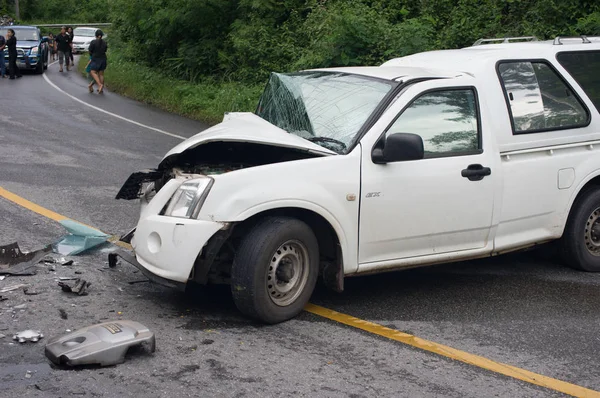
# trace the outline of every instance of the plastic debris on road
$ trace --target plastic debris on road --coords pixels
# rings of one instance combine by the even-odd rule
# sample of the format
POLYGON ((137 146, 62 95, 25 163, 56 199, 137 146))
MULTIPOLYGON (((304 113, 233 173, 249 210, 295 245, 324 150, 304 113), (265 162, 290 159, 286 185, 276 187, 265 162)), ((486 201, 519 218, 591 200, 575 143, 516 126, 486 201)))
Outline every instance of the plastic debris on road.
POLYGON ((52 246, 46 246, 45 248, 31 252, 23 252, 20 248, 17 242, 11 244, 0 246, 0 274, 19 275, 36 275, 35 265, 52 250, 52 246))
POLYGON ((109 236, 98 230, 79 223, 72 220, 64 220, 59 223, 70 233, 62 237, 53 247, 54 252, 59 254, 68 256, 81 254, 81 253, 104 243, 108 240, 109 236))
POLYGON ((72 286, 64 282, 58 282, 58 285, 62 288, 63 292, 68 292, 77 294, 81 296, 89 294, 86 290, 92 283, 79 278, 75 280, 75 284, 72 286))
POLYGON ((107 322, 83 328, 59 337, 51 338, 45 346, 45 356, 55 364, 72 366, 83 365, 93 365, 108 366, 123 363, 127 352, 131 347, 141 346, 147 351, 151 353, 155 351, 155 336, 147 327, 137 322, 128 320, 121 320, 113 322, 107 322))
POLYGON ((35 342, 33 343, 37 342, 45 336, 39 331, 37 330, 26 330, 16 334, 13 336, 13 340, 17 340, 20 343, 24 343, 28 341, 35 342))
POLYGON ((8 286, 1 289, 0 288, 0 293, 4 293, 19 289, 24 288, 29 286, 26 284, 18 284, 16 285, 8 286))

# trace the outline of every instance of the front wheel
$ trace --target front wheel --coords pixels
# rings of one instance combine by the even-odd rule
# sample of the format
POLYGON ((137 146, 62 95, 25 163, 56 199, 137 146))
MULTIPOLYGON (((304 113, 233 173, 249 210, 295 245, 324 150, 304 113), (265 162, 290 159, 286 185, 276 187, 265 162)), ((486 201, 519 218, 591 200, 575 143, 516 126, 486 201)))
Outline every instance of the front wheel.
POLYGON ((245 236, 236 254, 232 269, 231 288, 235 304, 241 312, 248 316, 270 324, 278 323, 292 318, 302 311, 312 294, 317 280, 319 268, 319 249, 317 240, 311 228, 305 223, 297 219, 284 217, 270 217, 262 220, 245 236))
POLYGON ((560 248, 563 259, 568 266, 577 269, 592 272, 600 272, 600 189, 595 189, 589 191, 577 199, 573 207, 562 238, 560 242, 560 248))

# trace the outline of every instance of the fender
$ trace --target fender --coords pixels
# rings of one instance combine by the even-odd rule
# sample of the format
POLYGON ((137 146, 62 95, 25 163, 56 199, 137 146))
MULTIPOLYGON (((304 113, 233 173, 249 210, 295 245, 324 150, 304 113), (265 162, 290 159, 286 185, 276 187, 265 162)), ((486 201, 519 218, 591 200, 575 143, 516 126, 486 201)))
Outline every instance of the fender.
POLYGON ((251 217, 263 212, 283 208, 299 208, 311 211, 323 217, 333 228, 339 240, 341 248, 344 270, 344 274, 354 273, 358 268, 356 257, 352 257, 349 252, 348 242, 346 234, 340 223, 333 214, 323 207, 315 203, 309 201, 292 199, 286 199, 282 200, 276 200, 265 202, 249 208, 240 213, 228 222, 241 222, 251 217))
POLYGON ((569 200, 568 206, 565 208, 567 209, 561 218, 561 225, 562 227, 561 232, 561 236, 564 232, 564 229, 568 220, 570 214, 575 201, 586 185, 592 180, 597 177, 600 177, 600 168, 591 172, 581 181, 573 192, 569 200))

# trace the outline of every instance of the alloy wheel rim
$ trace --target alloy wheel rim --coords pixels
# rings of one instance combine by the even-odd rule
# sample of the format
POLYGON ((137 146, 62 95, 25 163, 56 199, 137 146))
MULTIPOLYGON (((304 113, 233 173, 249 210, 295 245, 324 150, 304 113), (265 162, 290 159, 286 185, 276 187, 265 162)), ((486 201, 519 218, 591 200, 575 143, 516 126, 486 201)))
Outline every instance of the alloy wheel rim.
POLYGON ((295 240, 289 240, 282 244, 273 254, 267 271, 266 280, 266 285, 267 291, 273 303, 279 306, 287 306, 294 302, 303 291, 308 279, 309 259, 307 247, 302 242, 295 240))

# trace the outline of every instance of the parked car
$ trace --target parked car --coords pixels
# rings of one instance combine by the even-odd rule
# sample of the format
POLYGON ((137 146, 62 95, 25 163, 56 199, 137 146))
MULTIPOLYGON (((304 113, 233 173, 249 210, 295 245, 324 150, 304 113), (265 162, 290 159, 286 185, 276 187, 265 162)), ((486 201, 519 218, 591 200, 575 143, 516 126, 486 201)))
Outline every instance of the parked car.
MULTIPOLYGON (((95 33, 98 28, 90 27, 78 27, 73 30, 74 35, 73 42, 73 53, 80 53, 87 52, 91 41, 95 39, 95 33)), ((102 39, 107 40, 107 35, 104 35, 102 39)))
MULTIPOLYGON (((21 69, 26 69, 32 70, 41 75, 48 66, 49 54, 47 42, 47 38, 42 37, 40 30, 36 27, 32 26, 0 26, 0 35, 6 37, 7 29, 11 28, 15 31, 15 35, 17 39, 17 49, 18 53, 17 60, 17 66, 21 69)), ((8 52, 5 50, 5 62, 8 67, 8 52)))
POLYGON ((381 66, 320 69, 287 74, 272 73, 255 113, 228 113, 221 123, 181 143, 168 152, 157 168, 132 174, 116 197, 126 199, 141 198, 141 214, 135 231, 122 238, 134 247, 135 256, 119 253, 155 282, 184 289, 187 283, 230 283, 235 304, 245 314, 270 324, 286 320, 303 310, 319 277, 334 290, 342 291, 345 277, 487 257, 555 241, 566 265, 585 271, 600 272, 600 78, 600 38, 559 39, 547 42, 483 44, 464 49, 427 52, 391 60, 381 66))

